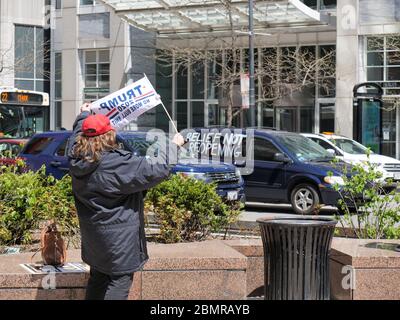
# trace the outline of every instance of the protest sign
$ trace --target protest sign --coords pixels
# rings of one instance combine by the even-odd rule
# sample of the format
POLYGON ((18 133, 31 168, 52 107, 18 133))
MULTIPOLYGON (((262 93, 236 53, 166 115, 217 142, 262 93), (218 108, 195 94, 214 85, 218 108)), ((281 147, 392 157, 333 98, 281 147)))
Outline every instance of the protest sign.
POLYGON ((111 94, 92 103, 91 110, 93 114, 103 114, 109 117, 112 126, 117 129, 121 129, 132 121, 137 119, 142 114, 156 106, 162 103, 159 95, 158 95, 147 77, 145 77, 127 86, 122 89, 111 94))

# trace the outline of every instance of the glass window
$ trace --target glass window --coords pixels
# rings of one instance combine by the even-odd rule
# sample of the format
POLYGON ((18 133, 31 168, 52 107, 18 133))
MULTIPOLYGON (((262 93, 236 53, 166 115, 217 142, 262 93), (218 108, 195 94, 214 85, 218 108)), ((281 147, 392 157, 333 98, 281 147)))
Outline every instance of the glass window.
POLYGON ((108 94, 109 89, 110 85, 110 64, 108 60, 109 56, 109 50, 89 50, 84 52, 84 60, 85 64, 84 71, 85 88, 90 90, 90 92, 86 92, 84 97, 86 101, 91 101, 96 100, 108 94))
POLYGON ((333 45, 325 45, 319 47, 319 58, 326 58, 323 63, 319 67, 319 73, 318 77, 319 87, 319 96, 325 98, 334 98, 336 94, 336 77, 335 73, 336 67, 336 55, 335 51, 336 47, 333 45))
POLYGON ((177 102, 177 117, 178 130, 180 130, 188 128, 187 117, 188 114, 187 109, 188 105, 187 102, 177 102))
POLYGON ((368 81, 383 81, 384 79, 384 69, 383 67, 381 68, 367 68, 367 77, 368 81))
POLYGON ((53 138, 45 137, 37 137, 39 138, 34 138, 28 142, 28 143, 23 153, 26 154, 38 154, 45 150, 48 145, 53 141, 53 138))
POLYGON ((22 89, 31 90, 44 91, 49 92, 49 87, 48 83, 43 83, 43 80, 48 80, 50 73, 50 52, 49 43, 50 35, 49 31, 39 27, 15 25, 14 68, 14 75, 15 87, 22 89))
POLYGON ((55 4, 55 8, 56 10, 61 9, 62 9, 62 0, 56 0, 55 4))
POLYGON ((90 62, 96 63, 97 59, 96 56, 97 58, 97 51, 86 51, 85 54, 85 59, 86 63, 92 63, 90 62))
POLYGON ((109 62, 109 50, 100 50, 99 53, 99 57, 98 61, 101 62, 109 62))
POLYGON ((389 81, 400 80, 400 67, 388 67, 387 70, 387 80, 389 81))
POLYGON ((302 106, 304 107, 300 107, 300 132, 308 133, 312 133, 314 130, 314 107, 312 106, 302 106))
POLYGON ((254 141, 254 160, 263 161, 274 161, 274 156, 276 153, 280 153, 279 149, 276 148, 273 144, 273 143, 268 140, 260 138, 255 138, 254 141))
POLYGON ((204 127, 204 102, 202 101, 200 102, 192 102, 191 107, 192 105, 191 111, 192 109, 192 127, 204 127))
POLYGON ((61 99, 62 97, 62 53, 60 52, 56 52, 55 55, 55 98, 57 99, 61 99))
POLYGON ((205 87, 204 80, 204 64, 203 62, 200 62, 193 64, 192 69, 192 99, 204 99, 204 85, 205 87))
POLYGON ((264 127, 273 128, 274 126, 274 110, 272 105, 263 105, 262 108, 262 126, 264 127))
POLYGON ((321 8, 319 9, 323 10, 328 9, 332 9, 336 8, 337 4, 337 0, 321 0, 321 5, 320 3, 321 8))
POLYGON ((56 155, 61 157, 65 156, 66 148, 67 143, 68 139, 65 139, 61 145, 56 152, 56 155))
POLYGON ((34 80, 15 80, 15 87, 19 89, 30 90, 35 90, 35 84, 34 80))
POLYGON ((374 25, 393 23, 400 21, 400 17, 399 13, 400 9, 400 1, 396 0, 359 0, 359 10, 360 22, 361 24, 374 25))
POLYGON ((347 139, 333 139, 335 145, 340 149, 347 153, 354 154, 366 154, 368 149, 364 146, 357 142, 353 140, 347 139))
POLYGON ((208 99, 218 99, 218 94, 219 92, 217 84, 221 79, 222 75, 222 51, 213 51, 212 54, 213 56, 212 61, 209 61, 208 66, 208 86, 207 93, 208 99))
POLYGON ((367 75, 367 81, 378 81, 384 88, 384 95, 395 95, 399 94, 400 82, 400 36, 385 36, 383 37, 366 37, 367 49, 367 63, 366 67, 367 75), (386 84, 385 82, 390 82, 386 84))
POLYGON ((384 38, 382 37, 369 37, 367 40, 367 50, 370 51, 383 51, 384 49, 384 38))
POLYGON ((327 142, 321 139, 317 138, 309 138, 312 140, 317 143, 326 150, 329 149, 334 149, 334 147, 327 142))
POLYGON ((55 125, 57 129, 57 130, 61 129, 62 125, 62 101, 56 101, 55 104, 55 121, 56 121, 55 125))
POLYGON ((95 13, 93 14, 89 14, 79 15, 79 39, 106 39, 110 38, 110 17, 109 13, 95 13))
POLYGON ((318 144, 311 140, 301 135, 287 134, 278 134, 277 138, 298 160, 303 162, 312 161, 328 161, 332 160, 332 156, 323 148, 318 144))
POLYGON ((30 26, 21 26, 15 25, 15 56, 14 61, 15 77, 22 78, 34 78, 35 41, 34 42, 35 36, 35 28, 30 26))
POLYGON ((81 6, 86 5, 94 5, 94 0, 80 0, 80 4, 81 6))
POLYGON ((367 65, 370 66, 382 66, 384 61, 383 60, 383 54, 379 52, 369 52, 367 55, 367 65))
POLYGON ((320 104, 320 132, 334 132, 335 126, 334 127, 335 121, 335 104, 320 104))
POLYGON ((188 92, 187 88, 188 80, 188 70, 186 66, 184 65, 179 65, 176 76, 177 78, 177 99, 188 99, 188 92))

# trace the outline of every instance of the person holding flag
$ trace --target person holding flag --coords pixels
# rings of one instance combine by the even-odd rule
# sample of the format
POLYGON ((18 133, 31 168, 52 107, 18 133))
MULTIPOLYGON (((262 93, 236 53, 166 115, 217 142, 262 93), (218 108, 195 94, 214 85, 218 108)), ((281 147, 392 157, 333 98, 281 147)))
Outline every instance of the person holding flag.
MULTIPOLYGON (((164 151, 166 146, 160 145, 158 157, 138 157, 127 151, 118 149, 115 129, 111 126, 109 118, 103 114, 90 115, 93 107, 89 104, 84 104, 73 126, 73 133, 69 141, 67 150, 69 159, 73 193, 81 230, 82 254, 82 260, 90 266, 90 275, 86 291, 86 300, 127 300, 133 280, 133 274, 142 268, 148 259, 144 229, 143 202, 143 192, 159 183, 168 177, 169 169, 164 151)), ((184 143, 183 138, 178 132, 171 141, 181 147, 184 143)))

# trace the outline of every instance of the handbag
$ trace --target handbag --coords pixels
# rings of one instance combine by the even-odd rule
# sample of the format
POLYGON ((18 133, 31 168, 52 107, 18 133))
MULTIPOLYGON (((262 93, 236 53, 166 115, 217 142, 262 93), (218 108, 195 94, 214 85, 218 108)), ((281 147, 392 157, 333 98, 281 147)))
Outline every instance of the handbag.
POLYGON ((58 231, 57 224, 53 221, 51 221, 42 229, 41 234, 40 249, 43 262, 46 265, 58 266, 62 266, 66 261, 67 254, 66 253, 66 248, 64 240, 61 235, 60 231, 58 231))

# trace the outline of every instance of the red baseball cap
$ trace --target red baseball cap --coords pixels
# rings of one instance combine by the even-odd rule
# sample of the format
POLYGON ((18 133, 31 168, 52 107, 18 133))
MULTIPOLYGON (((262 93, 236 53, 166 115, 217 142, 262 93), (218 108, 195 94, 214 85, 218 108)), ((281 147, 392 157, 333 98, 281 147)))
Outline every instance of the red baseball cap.
POLYGON ((114 129, 111 125, 108 117, 102 114, 98 114, 94 115, 91 115, 86 118, 83 122, 82 127, 83 135, 88 137, 92 137, 101 135, 106 133, 114 129))

